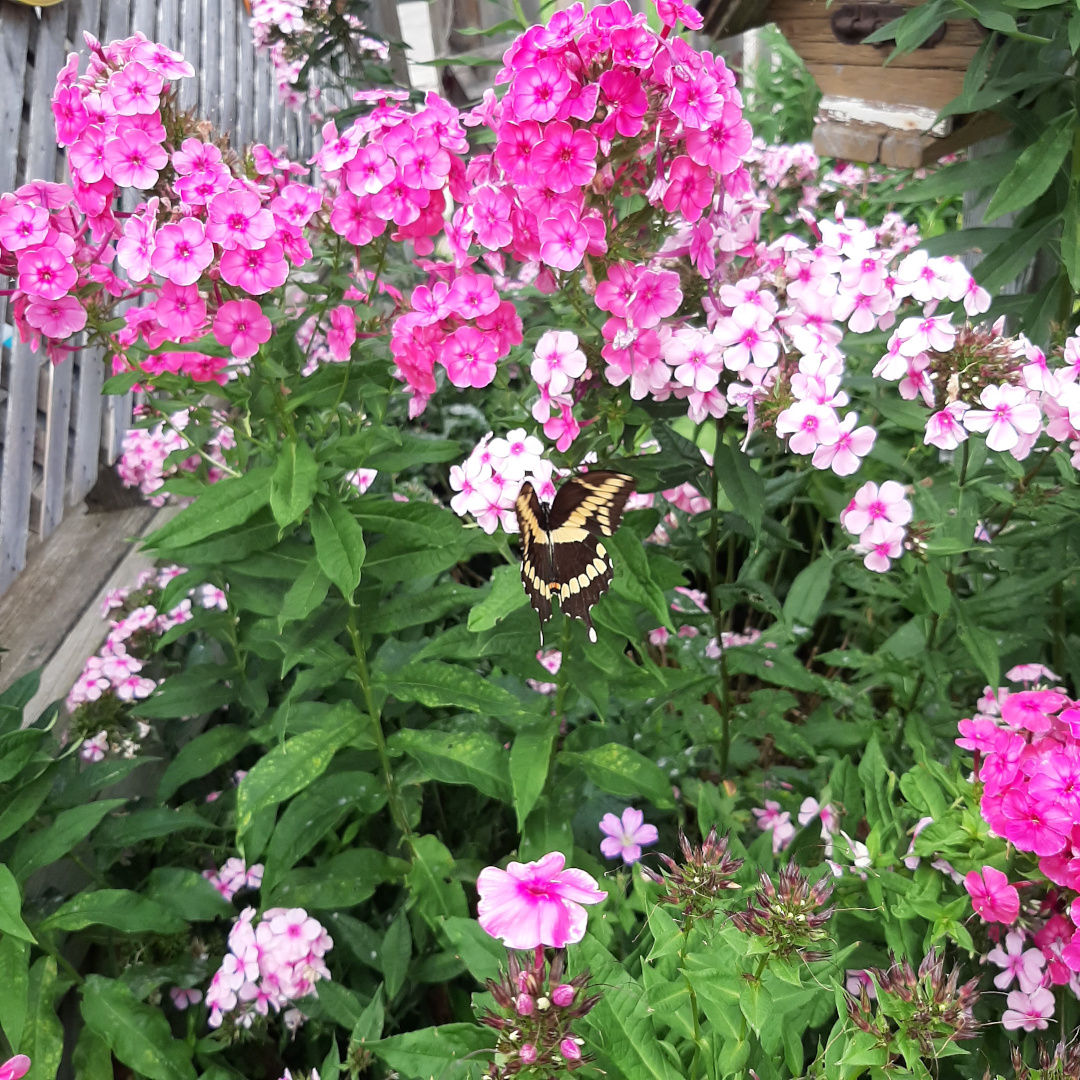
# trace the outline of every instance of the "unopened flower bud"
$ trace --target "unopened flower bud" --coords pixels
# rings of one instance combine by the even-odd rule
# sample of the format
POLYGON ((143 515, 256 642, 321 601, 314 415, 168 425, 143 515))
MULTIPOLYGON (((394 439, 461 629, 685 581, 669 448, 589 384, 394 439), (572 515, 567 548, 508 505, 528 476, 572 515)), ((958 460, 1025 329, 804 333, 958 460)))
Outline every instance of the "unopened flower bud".
POLYGON ((526 993, 518 994, 515 1004, 515 1009, 519 1016, 525 1017, 530 1016, 533 1012, 535 1007, 535 1003, 532 997, 526 993))
POLYGON ((550 999, 545 996, 539 996, 536 1001, 537 1008, 542 1012, 547 1011, 550 1007, 551 1003, 550 999))
POLYGON ((579 1046, 579 1040, 569 1037, 562 1039, 559 1045, 559 1049, 560 1053, 565 1060, 569 1062, 575 1062, 581 1059, 581 1052, 579 1046))
POLYGON ((537 1055, 537 1050, 534 1044, 526 1043, 521 1048, 519 1052, 519 1059, 525 1065, 531 1065, 536 1061, 537 1055))
POLYGON ((557 1007, 565 1007, 570 1005, 573 1001, 575 994, 575 988, 569 984, 561 984, 553 989, 551 993, 551 1000, 557 1007))

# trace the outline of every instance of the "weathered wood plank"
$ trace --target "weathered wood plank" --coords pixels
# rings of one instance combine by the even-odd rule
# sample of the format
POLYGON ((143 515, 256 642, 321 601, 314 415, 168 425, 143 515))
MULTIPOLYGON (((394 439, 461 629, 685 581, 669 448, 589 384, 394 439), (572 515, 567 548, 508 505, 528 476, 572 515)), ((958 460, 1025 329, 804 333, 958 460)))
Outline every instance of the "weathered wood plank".
POLYGON ((252 32, 247 16, 241 5, 237 5, 236 14, 238 49, 238 97, 236 135, 236 148, 241 151, 254 141, 255 73, 255 59, 252 32))
POLYGON ((97 481, 101 449, 101 429, 104 400, 101 391, 104 380, 104 362, 101 348, 83 349, 79 355, 78 390, 75 411, 75 437, 69 484, 69 503, 74 506, 82 501, 97 481))
MULTIPOLYGON (((126 510, 91 514, 84 507, 68 515, 47 543, 36 546, 19 581, 0 599, 0 645, 10 650, 0 673, 0 686, 9 684, 20 676, 49 660, 128 551, 127 537, 141 534, 158 511, 146 504, 126 510)), ((94 616, 100 620, 100 608, 93 609, 94 616)))
POLYGON ((53 532, 63 518, 71 405, 74 358, 70 352, 61 363, 47 367, 49 402, 46 414, 44 471, 41 498, 41 513, 38 530, 43 539, 53 532))
POLYGON ((201 116, 212 121, 216 128, 220 125, 221 115, 221 0, 202 0, 201 62, 196 68, 200 83, 199 111, 201 116))
POLYGON ((173 49, 179 49, 181 39, 179 27, 179 0, 158 0, 156 40, 173 49))
POLYGON ((10 191, 15 187, 17 155, 13 150, 17 146, 23 106, 23 89, 26 72, 29 32, 34 15, 31 9, 18 5, 5 3, 0 6, 0 87, 11 88, 11 92, 0 93, 0 146, 9 148, 8 152, 0 154, 0 191, 10 191))
POLYGON ((131 24, 130 0, 106 0, 104 26, 103 35, 105 42, 129 36, 131 24))
POLYGON ((276 93, 276 88, 272 84, 269 58, 262 52, 257 55, 255 65, 255 95, 254 128, 251 141, 269 145, 272 139, 270 121, 271 95, 276 93))
POLYGON ((181 39, 178 47, 185 57, 194 67, 196 74, 193 78, 180 79, 179 102, 182 109, 190 109, 198 103, 200 95, 200 82, 199 73, 201 65, 202 0, 180 0, 180 29, 181 39))
POLYGON ((157 19, 156 0, 134 0, 132 19, 132 32, 142 32, 149 40, 155 40, 157 19))
POLYGON ((33 483, 33 458, 37 411, 36 405, 40 360, 40 356, 30 351, 29 345, 16 342, 11 350, 4 448, 3 473, 0 479, 0 595, 4 592, 25 565, 29 527, 30 505, 33 483))
POLYGON ((233 0, 223 0, 220 13, 221 67, 221 98, 220 131, 235 141, 237 110, 237 70, 238 66, 237 25, 236 11, 242 11, 242 6, 233 0))

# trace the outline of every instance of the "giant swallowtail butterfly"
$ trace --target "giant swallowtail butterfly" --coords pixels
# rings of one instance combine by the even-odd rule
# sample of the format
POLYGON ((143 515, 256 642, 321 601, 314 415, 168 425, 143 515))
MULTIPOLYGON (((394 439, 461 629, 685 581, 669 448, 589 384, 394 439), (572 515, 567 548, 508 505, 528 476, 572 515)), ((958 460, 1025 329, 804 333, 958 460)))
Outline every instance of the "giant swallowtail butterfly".
POLYGON ((611 536, 618 527, 627 499, 635 488, 632 476, 610 472, 591 472, 568 480, 558 490, 550 507, 542 504, 530 483, 524 483, 515 504, 522 541, 522 580, 531 604, 540 617, 542 641, 544 625, 552 616, 552 599, 557 600, 564 615, 583 620, 588 628, 590 640, 597 641, 589 611, 608 589, 614 572, 610 557, 600 538, 611 536))

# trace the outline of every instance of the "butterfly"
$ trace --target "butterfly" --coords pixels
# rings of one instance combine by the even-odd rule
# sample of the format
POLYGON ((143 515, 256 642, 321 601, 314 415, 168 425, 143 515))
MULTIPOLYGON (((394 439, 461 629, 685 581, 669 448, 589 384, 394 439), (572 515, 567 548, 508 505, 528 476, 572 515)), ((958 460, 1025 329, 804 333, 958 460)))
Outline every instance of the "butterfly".
POLYGON ((634 489, 634 477, 614 472, 591 472, 567 480, 558 490, 550 507, 540 502, 530 482, 524 483, 514 503, 522 539, 522 580, 531 604, 540 618, 542 644, 544 625, 552 616, 552 600, 556 599, 565 615, 585 621, 591 641, 597 641, 590 614, 591 608, 608 589, 613 575, 612 561, 600 538, 611 536, 618 527, 627 500, 634 489))

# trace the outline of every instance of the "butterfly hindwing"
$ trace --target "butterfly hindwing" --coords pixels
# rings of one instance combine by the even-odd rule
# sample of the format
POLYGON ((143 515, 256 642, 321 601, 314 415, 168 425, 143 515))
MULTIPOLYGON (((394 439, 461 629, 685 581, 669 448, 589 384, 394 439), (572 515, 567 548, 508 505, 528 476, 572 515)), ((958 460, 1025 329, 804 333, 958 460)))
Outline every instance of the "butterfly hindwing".
POLYGON ((627 499, 634 489, 633 477, 611 472, 596 472, 568 479, 558 491, 549 511, 541 504, 530 484, 524 484, 515 504, 522 538, 522 580, 532 605, 540 617, 541 629, 551 616, 553 599, 557 599, 565 615, 585 621, 591 640, 596 640, 590 612, 602 594, 608 590, 613 574, 611 559, 601 538, 612 535, 619 525, 627 499))

